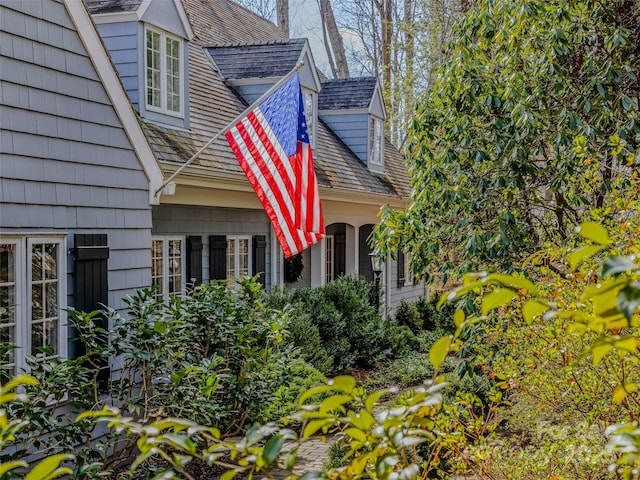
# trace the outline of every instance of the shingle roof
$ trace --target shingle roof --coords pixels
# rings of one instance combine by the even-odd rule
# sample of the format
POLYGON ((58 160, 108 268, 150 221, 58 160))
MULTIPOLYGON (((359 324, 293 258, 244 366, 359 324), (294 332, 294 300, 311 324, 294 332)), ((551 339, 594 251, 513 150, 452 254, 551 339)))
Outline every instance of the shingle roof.
POLYGON ((375 91, 377 81, 377 77, 359 77, 361 78, 338 79, 323 81, 321 90, 318 96, 318 110, 368 109, 375 91))
POLYGON ((263 42, 256 44, 237 44, 217 45, 207 49, 209 53, 225 79, 282 77, 295 67, 306 43, 306 39, 292 39, 281 41, 263 42))
POLYGON ((144 0, 85 0, 86 3, 91 14, 100 14, 118 12, 136 11, 144 0))
MULTIPOLYGON (((143 127, 150 143, 160 162, 183 163, 246 108, 247 104, 227 86, 206 52, 206 48, 231 42, 239 44, 264 44, 286 49, 291 43, 298 44, 285 38, 276 26, 229 0, 182 0, 195 35, 189 46, 190 131, 178 130, 143 121, 143 127)), ((317 144, 314 153, 314 162, 319 186, 396 197, 406 197, 408 192, 408 181, 400 154, 389 143, 385 151, 385 162, 388 175, 374 175, 352 152, 326 124, 319 120, 317 144)), ((194 161, 196 165, 225 173, 232 173, 244 176, 225 138, 221 137, 194 161)))

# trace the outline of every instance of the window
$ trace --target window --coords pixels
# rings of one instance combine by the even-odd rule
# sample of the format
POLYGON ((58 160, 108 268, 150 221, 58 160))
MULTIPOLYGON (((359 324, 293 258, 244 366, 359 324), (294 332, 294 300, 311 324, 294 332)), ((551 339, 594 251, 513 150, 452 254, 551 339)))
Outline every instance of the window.
POLYGON ((9 351, 2 360, 3 368, 0 376, 12 376, 26 369, 25 357, 31 355, 46 359, 66 357, 67 351, 66 323, 62 318, 62 313, 66 305, 66 284, 65 241, 64 237, 18 237, 11 239, 0 239, 0 342, 16 345, 17 349, 9 351))
POLYGON ((180 237, 154 237, 152 240, 152 284, 156 289, 156 298, 167 300, 170 294, 178 297, 182 295, 184 264, 184 239, 180 237))
POLYGON ((226 261, 227 274, 226 276, 229 287, 236 285, 236 280, 240 281, 250 276, 251 254, 251 237, 239 237, 227 236, 226 261))
POLYGON ((179 116, 182 112, 183 69, 182 46, 182 40, 164 32, 147 27, 145 39, 145 69, 146 91, 146 105, 149 110, 157 111, 179 116))
POLYGON ((411 260, 411 253, 404 253, 404 286, 414 286, 414 279, 410 264, 411 260))
POLYGON ((315 93, 309 90, 303 88, 302 91, 304 106, 305 116, 307 127, 307 131, 309 138, 311 147, 315 147, 315 116, 316 112, 315 105, 315 93))
POLYGON ((325 283, 331 282, 334 278, 334 235, 326 235, 325 238, 325 283))
POLYGON ((383 124, 382 120, 374 117, 370 117, 369 130, 369 164, 378 166, 382 166, 384 164, 383 159, 383 151, 384 139, 383 124))

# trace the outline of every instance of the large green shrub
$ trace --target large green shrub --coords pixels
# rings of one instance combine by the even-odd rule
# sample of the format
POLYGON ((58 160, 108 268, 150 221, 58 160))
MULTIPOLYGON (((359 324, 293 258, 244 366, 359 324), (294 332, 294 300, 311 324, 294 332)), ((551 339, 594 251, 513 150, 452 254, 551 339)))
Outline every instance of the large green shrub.
POLYGON ((343 276, 335 281, 318 288, 304 288, 288 291, 273 289, 267 297, 267 303, 280 308, 286 304, 292 304, 292 320, 289 326, 294 344, 300 348, 305 359, 325 373, 335 375, 356 368, 370 368, 383 360, 400 356, 412 348, 417 348, 417 340, 408 327, 398 326, 394 321, 382 318, 377 312, 369 297, 370 286, 362 277, 352 276, 343 276))
POLYGON ((81 478, 90 478, 113 467, 129 456, 135 439, 126 439, 114 431, 92 443, 94 424, 89 416, 74 423, 68 419, 83 411, 115 406, 135 421, 149 422, 166 415, 209 425, 228 435, 241 433, 254 423, 278 418, 293 408, 301 391, 312 387, 323 380, 323 376, 300 358, 299 351, 286 341, 292 312, 288 307, 280 310, 265 305, 263 288, 253 279, 247 279, 236 290, 219 283, 197 286, 181 299, 172 298, 169 302, 158 301, 152 290, 141 290, 126 300, 127 308, 123 315, 112 310, 87 313, 70 310, 70 320, 87 354, 75 360, 41 360, 35 357, 29 357, 30 372, 39 384, 24 386, 30 402, 14 402, 7 407, 11 416, 22 420, 24 427, 15 434, 15 442, 23 448, 2 452, 1 461, 20 461, 28 454, 35 452, 46 455, 57 454, 64 448, 73 448, 76 454, 74 476, 81 478), (112 363, 111 377, 108 381, 100 380, 98 367, 108 360, 112 363), (109 330, 97 326, 98 314, 108 318, 109 330))

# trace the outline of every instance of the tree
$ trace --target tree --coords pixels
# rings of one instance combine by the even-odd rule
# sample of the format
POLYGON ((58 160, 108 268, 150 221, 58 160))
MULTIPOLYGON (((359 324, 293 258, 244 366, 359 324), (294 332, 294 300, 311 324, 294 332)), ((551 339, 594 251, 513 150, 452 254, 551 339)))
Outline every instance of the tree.
POLYGON ((400 245, 409 245, 416 271, 428 276, 437 271, 449 274, 494 267, 508 270, 547 243, 559 244, 590 209, 614 204, 610 200, 630 186, 629 180, 639 175, 639 162, 635 153, 640 143, 640 124, 638 110, 640 51, 640 10, 635 0, 515 1, 481 0, 467 13, 454 30, 447 63, 441 69, 435 83, 418 106, 407 150, 413 193, 406 211, 385 210, 374 237, 382 251, 393 251, 400 245))
POLYGON ((387 129, 390 140, 399 147, 404 142, 406 126, 411 120, 418 91, 424 91, 432 81, 433 74, 444 59, 444 47, 447 41, 451 23, 458 16, 461 8, 459 0, 354 0, 340 3, 338 7, 342 30, 351 41, 347 43, 352 71, 358 71, 358 75, 372 75, 381 79, 383 95, 387 112, 387 129))
POLYGON ((283 33, 285 37, 289 37, 289 0, 276 0, 277 25, 283 33))
POLYGON ((349 78, 349 70, 344 46, 342 36, 339 31, 330 0, 319 0, 319 4, 321 15, 324 44, 334 78, 349 78))

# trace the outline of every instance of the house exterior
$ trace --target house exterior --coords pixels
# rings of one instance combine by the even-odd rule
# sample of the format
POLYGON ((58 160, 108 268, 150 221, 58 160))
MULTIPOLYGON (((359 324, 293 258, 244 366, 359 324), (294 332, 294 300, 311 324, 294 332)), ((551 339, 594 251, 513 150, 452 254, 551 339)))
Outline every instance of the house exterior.
MULTIPOLYGON (((164 295, 180 293, 191 282, 197 283, 226 278, 232 286, 235 279, 264 272, 260 278, 264 285, 319 286, 344 274, 361 274, 373 280, 367 240, 382 204, 402 209, 409 194, 408 179, 400 152, 383 139, 385 112, 376 78, 350 79, 346 81, 322 81, 306 39, 286 39, 276 26, 228 0, 85 0, 135 110, 140 116, 144 132, 166 179, 185 163, 202 146, 301 61, 305 64, 299 72, 327 233, 326 239, 302 252, 303 274, 295 283, 285 283, 283 256, 267 217, 223 136, 219 138, 173 180, 174 184, 157 195, 158 204, 152 206, 152 281, 164 295)), ((425 293, 424 285, 411 282, 402 263, 389 258, 382 276, 385 311, 391 315, 402 297, 410 301, 425 293)))
POLYGON ((25 367, 25 356, 39 353, 39 348, 48 347, 46 356, 74 356, 75 345, 67 343, 71 335, 63 312, 68 307, 91 311, 105 304, 117 309, 123 307, 122 298, 151 283, 150 249, 152 232, 152 193, 162 182, 162 174, 135 113, 84 4, 73 0, 47 0, 35 1, 3 0, 0 4, 0 93, 2 112, 0 116, 0 341, 12 343, 19 347, 2 360, 10 375, 25 367))

